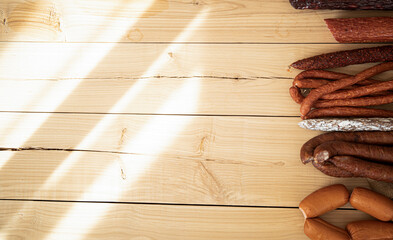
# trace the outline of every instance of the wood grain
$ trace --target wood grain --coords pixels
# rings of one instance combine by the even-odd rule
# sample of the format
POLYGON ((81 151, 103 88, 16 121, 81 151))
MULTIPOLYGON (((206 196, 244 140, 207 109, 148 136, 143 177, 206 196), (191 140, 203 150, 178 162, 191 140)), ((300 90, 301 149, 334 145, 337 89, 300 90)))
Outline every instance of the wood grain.
POLYGON ((335 183, 345 183, 350 189, 356 186, 369 187, 366 179, 340 179, 328 177, 311 167, 302 165, 299 159, 299 150, 303 143, 319 133, 302 129, 297 126, 298 118, 222 117, 163 116, 136 116, 101 114, 11 114, 1 113, 2 134, 8 137, 0 140, 0 146, 20 151, 0 151, 0 198, 16 199, 32 199, 153 202, 243 205, 278 206, 295 206, 309 193, 321 187, 335 183), (76 149, 84 152, 69 152, 76 149), (40 123, 39 129, 34 128, 40 123))
MULTIPOLYGON (((178 239, 289 239, 308 239, 303 232, 303 218, 298 209, 280 209, 219 207, 187 206, 139 205, 127 204, 85 203, 28 202, 3 201, 0 207, 0 226, 2 230, 0 236, 9 239, 23 239, 27 238, 32 240, 45 239, 178 239)), ((340 227, 344 228, 348 222, 370 218, 366 214, 353 210, 349 211, 337 210, 325 217, 326 220, 340 227)))
POLYGON ((0 91, 0 111, 69 112, 100 113, 132 113, 155 114, 202 114, 225 115, 253 115, 276 116, 299 116, 299 106, 293 102, 288 93, 288 89, 291 84, 292 80, 282 79, 239 79, 187 77, 183 78, 176 78, 158 77, 160 78, 134 79, 77 79, 53 81, 49 80, 3 80, 0 91), (64 101, 57 101, 56 96, 61 95, 65 91, 63 87, 80 81, 84 82, 70 92, 64 101), (121 107, 116 107, 121 99, 126 99, 134 86, 142 86, 140 91, 129 101, 121 107), (179 103, 194 103, 195 107, 180 107, 166 108, 162 105, 175 100, 179 103))
POLYGON ((119 0, 113 1, 92 0, 86 1, 46 0, 33 1, 19 0, 3 0, 0 5, 0 41, 47 41, 70 42, 222 42, 295 43, 328 43, 335 42, 324 22, 324 18, 347 17, 390 16, 392 12, 360 11, 303 11, 292 9, 287 0, 271 1, 247 0, 241 1, 231 0, 227 1, 207 0, 183 0, 179 1, 171 0, 123 1, 119 0), (185 32, 189 34, 189 39, 183 39, 178 36, 185 32))

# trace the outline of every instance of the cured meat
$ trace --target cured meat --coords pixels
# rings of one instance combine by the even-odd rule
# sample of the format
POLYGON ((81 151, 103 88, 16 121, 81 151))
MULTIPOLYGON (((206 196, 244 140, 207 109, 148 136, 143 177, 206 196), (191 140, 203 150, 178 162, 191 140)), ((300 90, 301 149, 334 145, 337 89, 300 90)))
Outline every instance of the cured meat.
POLYGON ((316 102, 314 106, 314 107, 319 108, 335 107, 342 106, 358 107, 367 106, 373 106, 392 103, 393 101, 393 94, 388 95, 378 96, 372 97, 368 97, 352 99, 348 99, 326 100, 321 100, 316 102))
MULTIPOLYGON (((319 88, 315 89, 303 100, 300 108, 300 112, 302 116, 307 115, 316 101, 323 95, 331 93, 344 87, 347 87, 357 83, 358 82, 369 78, 373 76, 381 73, 386 71, 393 70, 393 62, 386 62, 374 66, 363 71, 359 73, 353 77, 345 78, 335 81, 329 84, 324 85, 319 88)), ((393 111, 392 114, 393 117, 393 111)), ((379 116, 374 116, 377 117, 379 116)), ((385 116, 388 117, 390 116, 385 116)))
POLYGON ((296 9, 335 9, 356 10, 393 10, 393 0, 290 0, 291 5, 296 9))
POLYGON ((390 223, 370 220, 363 220, 365 221, 360 221, 349 223, 346 227, 347 231, 350 233, 351 237, 352 240, 389 240, 393 239, 393 223, 389 222, 390 223))
POLYGON ((378 145, 393 145, 393 132, 350 132, 346 133, 342 132, 330 132, 332 133, 327 133, 319 135, 311 139, 304 144, 301 149, 300 154, 301 161, 305 164, 314 160, 313 157, 315 148, 321 144, 328 141, 333 141, 337 140, 351 142, 364 143, 378 145))
POLYGON ((322 108, 311 110, 307 115, 303 116, 302 117, 303 120, 306 119, 323 118, 334 117, 354 117, 361 118, 365 117, 378 118, 393 118, 393 111, 388 110, 368 108, 358 107, 330 107, 328 108, 322 108))
POLYGON ((355 43, 388 42, 393 42, 393 17, 367 17, 365 18, 347 18, 325 19, 326 24, 336 40, 341 43, 355 43))
POLYGON ((315 56, 297 61, 291 64, 291 67, 303 70, 324 69, 342 67, 350 65, 357 64, 379 62, 384 62, 393 61, 393 45, 387 45, 389 46, 384 46, 368 48, 363 48, 351 50, 342 51, 334 52, 329 53, 315 56))
POLYGON ((332 163, 338 168, 347 171, 351 173, 357 177, 363 177, 373 179, 379 181, 381 181, 393 183, 393 166, 385 164, 376 163, 374 162, 370 162, 357 158, 350 156, 336 156, 328 160, 332 163))
POLYGON ((352 156, 374 162, 377 162, 389 164, 393 164, 393 147, 385 146, 381 146, 370 144, 358 143, 342 141, 338 140, 339 141, 331 141, 325 142, 316 147, 314 151, 314 161, 322 162, 326 161, 335 156, 343 155, 348 156, 352 156))
POLYGON ((342 132, 350 131, 348 132, 355 131, 393 131, 393 118, 356 118, 348 119, 332 118, 327 119, 310 119, 301 121, 298 125, 303 128, 311 130, 324 131, 344 131, 342 132))

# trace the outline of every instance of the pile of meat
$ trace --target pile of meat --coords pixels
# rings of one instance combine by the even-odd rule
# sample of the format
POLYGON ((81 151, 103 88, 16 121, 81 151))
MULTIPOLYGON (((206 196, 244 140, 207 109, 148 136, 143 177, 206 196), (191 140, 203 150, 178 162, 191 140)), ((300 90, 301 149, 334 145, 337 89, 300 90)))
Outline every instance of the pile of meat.
POLYGON ((305 234, 311 239, 358 240, 381 239, 393 239, 393 209, 393 201, 381 194, 364 188, 358 187, 353 190, 351 194, 343 184, 337 184, 322 188, 312 193, 302 200, 299 207, 305 218, 304 229, 305 234), (378 220, 367 220, 352 222, 347 225, 345 230, 335 226, 318 217, 330 211, 349 203, 355 208, 372 216, 378 220))
POLYGON ((296 62, 291 65, 292 67, 305 70, 295 77, 293 84, 289 91, 292 98, 296 103, 301 104, 300 111, 302 119, 308 119, 330 117, 393 117, 393 111, 387 110, 370 108, 370 106, 375 106, 392 103, 393 101, 393 80, 387 81, 381 81, 373 79, 371 77, 386 71, 393 70, 393 46, 378 47, 358 49, 325 54, 301 60, 296 62), (347 66, 352 64, 369 63, 372 62, 383 62, 379 64, 364 70, 354 76, 346 74, 329 71, 323 69, 347 66))
POLYGON ((364 177, 380 181, 393 183, 393 131, 388 132, 332 132, 323 134, 315 137, 306 142, 302 147, 300 153, 301 160, 304 164, 311 163, 320 171, 327 175, 337 177, 364 177))

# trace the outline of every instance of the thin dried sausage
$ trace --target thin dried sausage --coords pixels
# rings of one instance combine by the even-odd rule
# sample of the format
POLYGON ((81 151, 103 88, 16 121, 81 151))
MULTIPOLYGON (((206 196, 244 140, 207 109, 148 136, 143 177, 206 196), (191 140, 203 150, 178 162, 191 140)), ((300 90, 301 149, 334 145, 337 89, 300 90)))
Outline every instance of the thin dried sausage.
POLYGON ((353 10, 393 10, 393 1, 391 0, 346 0, 345 1, 339 0, 290 0, 291 5, 296 9, 330 9, 353 10))
POLYGON ((355 98, 349 99, 345 99, 325 100, 321 100, 317 101, 313 107, 318 108, 338 107, 339 106, 361 107, 362 106, 375 106, 384 104, 388 104, 393 102, 393 94, 388 94, 390 95, 386 95, 371 97, 355 98))
POLYGON ((297 61, 291 64, 291 67, 302 70, 325 69, 334 68, 357 64, 379 62, 386 62, 393 61, 393 45, 389 45, 387 46, 383 46, 350 50, 334 52, 323 54, 308 58, 297 61))
MULTIPOLYGON (((306 115, 301 117, 304 119, 323 118, 330 117, 393 117, 393 111, 378 109, 365 108, 355 107, 330 107, 328 108, 324 108, 314 109, 306 115)), ((305 101, 304 99, 303 102, 305 101)))
POLYGON ((304 99, 304 97, 301 93, 299 88, 294 86, 292 86, 289 90, 290 95, 291 97, 296 103, 301 104, 304 99))
POLYGON ((331 93, 328 95, 324 95, 324 99, 340 99, 355 98, 368 95, 385 91, 393 89, 393 80, 390 81, 380 82, 364 86, 359 87, 352 89, 343 91, 336 93, 331 93))

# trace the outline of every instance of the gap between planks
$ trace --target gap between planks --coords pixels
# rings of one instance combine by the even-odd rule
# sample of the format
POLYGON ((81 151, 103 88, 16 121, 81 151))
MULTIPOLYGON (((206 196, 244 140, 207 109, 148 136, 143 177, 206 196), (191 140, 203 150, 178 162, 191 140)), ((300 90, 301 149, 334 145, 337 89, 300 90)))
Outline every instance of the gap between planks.
MULTIPOLYGON (((0 41, 0 43, 26 43, 30 44, 32 43, 43 44, 41 43, 50 44, 90 44, 88 43, 95 44, 131 44, 138 45, 151 44, 164 45, 168 44, 179 45, 239 45, 243 44, 248 45, 289 45, 287 44, 294 45, 342 45, 342 43, 334 42, 335 43, 323 42, 235 42, 237 41, 231 42, 173 42, 169 41, 155 42, 98 42, 94 41, 84 42, 73 42, 39 41, 0 41)), ((369 45, 374 45, 378 43, 344 43, 347 45, 356 45, 360 44, 369 45)), ((389 44, 387 43, 380 43, 383 44, 389 44)))
POLYGON ((68 114, 73 115, 71 114, 92 115, 118 115, 141 116, 179 116, 202 117, 241 117, 264 118, 275 118, 279 117, 284 118, 299 118, 300 120, 300 116, 280 115, 248 115, 244 114, 240 115, 232 114, 233 115, 227 114, 173 114, 165 113, 167 114, 153 113, 124 113, 118 112, 120 113, 102 112, 53 112, 33 111, 0 111, 0 115, 2 113, 12 113, 35 114, 68 114))
MULTIPOLYGON (((227 204, 195 204, 181 203, 147 202, 135 202, 129 201, 131 202, 117 201, 89 201, 67 200, 61 200, 39 199, 0 199, 0 201, 9 201, 32 202, 48 202, 71 203, 83 203, 90 204, 88 203, 99 204, 119 204, 140 205, 144 205, 179 206, 202 207, 226 207, 249 208, 258 208, 279 209, 298 209, 298 207, 292 206, 275 206, 253 205, 249 205, 227 204)), ((352 208, 344 208, 341 207, 334 210, 356 211, 356 209, 352 208)))

